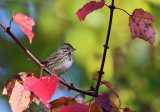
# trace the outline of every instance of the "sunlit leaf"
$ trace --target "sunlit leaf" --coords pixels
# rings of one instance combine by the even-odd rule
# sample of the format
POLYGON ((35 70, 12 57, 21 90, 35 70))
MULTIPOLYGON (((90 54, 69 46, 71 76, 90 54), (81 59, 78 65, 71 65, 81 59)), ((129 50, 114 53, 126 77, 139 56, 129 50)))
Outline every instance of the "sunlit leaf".
POLYGON ((20 13, 19 13, 15 15, 14 14, 13 12, 13 18, 14 22, 15 22, 20 25, 20 26, 23 31, 29 38, 30 43, 32 43, 32 40, 34 36, 34 33, 32 33, 32 26, 36 25, 35 24, 34 20, 32 18, 28 17, 27 16, 20 13))
POLYGON ((3 92, 3 94, 8 95, 10 106, 11 104, 11 108, 13 112, 21 112, 27 109, 28 108, 30 103, 34 102, 38 104, 39 104, 40 101, 39 100, 36 95, 27 90, 24 90, 23 83, 25 77, 36 77, 35 75, 26 73, 27 72, 22 72, 18 74, 13 76, 9 79, 8 79, 6 84, 5 85, 3 92))
POLYGON ((26 77, 24 82, 23 85, 25 89, 31 91, 38 96, 41 101, 48 107, 49 105, 48 100, 50 100, 52 96, 55 92, 56 88, 59 83, 59 81, 57 77, 58 76, 51 75, 53 76, 47 77, 46 76, 41 78, 42 79, 38 79, 33 77, 26 77))

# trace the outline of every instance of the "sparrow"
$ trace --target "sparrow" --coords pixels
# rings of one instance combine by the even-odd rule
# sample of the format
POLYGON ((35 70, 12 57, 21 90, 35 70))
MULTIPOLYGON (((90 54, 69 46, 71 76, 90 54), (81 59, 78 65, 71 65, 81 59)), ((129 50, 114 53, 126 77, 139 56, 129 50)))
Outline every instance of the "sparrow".
POLYGON ((72 47, 72 45, 68 43, 64 43, 60 48, 48 57, 43 60, 40 60, 41 63, 49 70, 54 74, 58 76, 65 73, 72 65, 73 63, 73 53, 76 49, 72 47))

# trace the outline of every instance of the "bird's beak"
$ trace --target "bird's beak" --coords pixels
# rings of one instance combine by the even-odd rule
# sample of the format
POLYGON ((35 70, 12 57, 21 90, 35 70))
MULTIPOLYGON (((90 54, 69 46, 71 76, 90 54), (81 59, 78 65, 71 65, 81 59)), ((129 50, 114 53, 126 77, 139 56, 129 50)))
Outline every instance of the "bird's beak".
POLYGON ((73 48, 72 50, 75 51, 77 49, 73 48))

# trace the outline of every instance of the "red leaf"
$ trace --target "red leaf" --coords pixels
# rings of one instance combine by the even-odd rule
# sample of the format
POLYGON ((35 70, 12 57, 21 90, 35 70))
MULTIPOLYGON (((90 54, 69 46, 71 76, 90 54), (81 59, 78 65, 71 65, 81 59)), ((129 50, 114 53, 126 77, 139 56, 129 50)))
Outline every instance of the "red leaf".
POLYGON ((59 80, 56 78, 58 77, 53 75, 49 77, 42 77, 42 79, 38 79, 33 77, 26 77, 24 82, 23 85, 26 90, 30 90, 31 91, 38 96, 41 101, 48 107, 49 105, 48 100, 50 100, 50 99, 54 93, 58 84, 59 84, 59 80), (53 81, 54 79, 54 83, 53 81))
POLYGON ((151 25, 155 20, 153 16, 149 13, 145 11, 142 9, 135 9, 133 13, 129 18, 129 24, 133 39, 137 37, 138 37, 144 40, 149 42, 152 45, 153 44, 155 40, 155 36, 156 32, 154 30, 153 26, 151 25))
POLYGON ((35 24, 34 20, 32 18, 28 17, 25 15, 19 13, 15 15, 14 16, 14 11, 13 14, 13 18, 14 22, 15 22, 20 25, 20 26, 23 31, 29 38, 30 43, 32 43, 32 40, 34 36, 34 33, 32 33, 32 26, 36 25, 35 24))
POLYGON ((129 108, 127 107, 123 109, 123 112, 134 112, 129 108))
POLYGON ((90 112, 104 112, 102 107, 101 106, 94 103, 90 106, 90 112))
POLYGON ((116 106, 115 103, 111 101, 110 103, 110 107, 109 112, 120 112, 118 106, 117 108, 117 104, 116 106))
POLYGON ((121 106, 121 99, 120 99, 118 94, 114 91, 114 87, 113 87, 111 82, 106 81, 102 81, 101 83, 106 85, 115 95, 119 100, 119 109, 121 106))
POLYGON ((89 112, 88 106, 83 104, 75 104, 71 106, 67 106, 60 108, 58 112, 89 112))
POLYGON ((95 10, 102 8, 105 4, 105 1, 103 0, 99 1, 101 2, 92 1, 86 4, 80 9, 78 11, 76 14, 79 18, 80 21, 84 21, 87 15, 95 10))
POLYGON ((98 105, 99 105, 104 108, 108 111, 110 107, 110 103, 109 94, 104 93, 103 92, 100 96, 95 99, 95 103, 98 105))
POLYGON ((64 97, 60 97, 60 98, 53 101, 49 103, 51 107, 50 106, 49 112, 58 112, 58 110, 62 107, 67 106, 71 106, 77 103, 77 102, 74 98, 70 97, 68 98, 64 97))
POLYGON ((38 97, 33 94, 31 94, 31 92, 27 90, 24 90, 23 85, 23 80, 25 77, 35 77, 35 75, 33 76, 33 74, 29 74, 25 72, 22 72, 18 74, 13 76, 9 79, 8 79, 6 84, 5 85, 3 92, 3 94, 9 95, 8 96, 10 105, 13 112, 21 112, 28 108, 30 103, 35 102, 36 102, 38 105, 40 101, 38 101, 40 100, 36 98, 38 97))
POLYGON ((114 93, 117 98, 119 98, 119 96, 114 90, 114 88, 111 82, 107 81, 103 81, 104 84, 114 93))
POLYGON ((15 112, 21 112, 28 108, 30 103, 30 95, 31 95, 30 91, 28 91, 24 90, 23 85, 22 85, 17 81, 16 80, 14 87, 12 91, 12 94, 11 94, 9 102, 11 106, 12 111, 15 112))

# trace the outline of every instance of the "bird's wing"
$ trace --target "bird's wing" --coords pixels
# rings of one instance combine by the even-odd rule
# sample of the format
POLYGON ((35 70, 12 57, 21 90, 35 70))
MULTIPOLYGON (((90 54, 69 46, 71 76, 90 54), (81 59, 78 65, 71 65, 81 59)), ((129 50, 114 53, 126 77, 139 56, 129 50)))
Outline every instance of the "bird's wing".
POLYGON ((58 57, 59 56, 58 53, 55 52, 53 56, 53 53, 52 55, 48 57, 43 60, 40 60, 41 63, 44 64, 50 61, 51 60, 56 60, 58 57))

